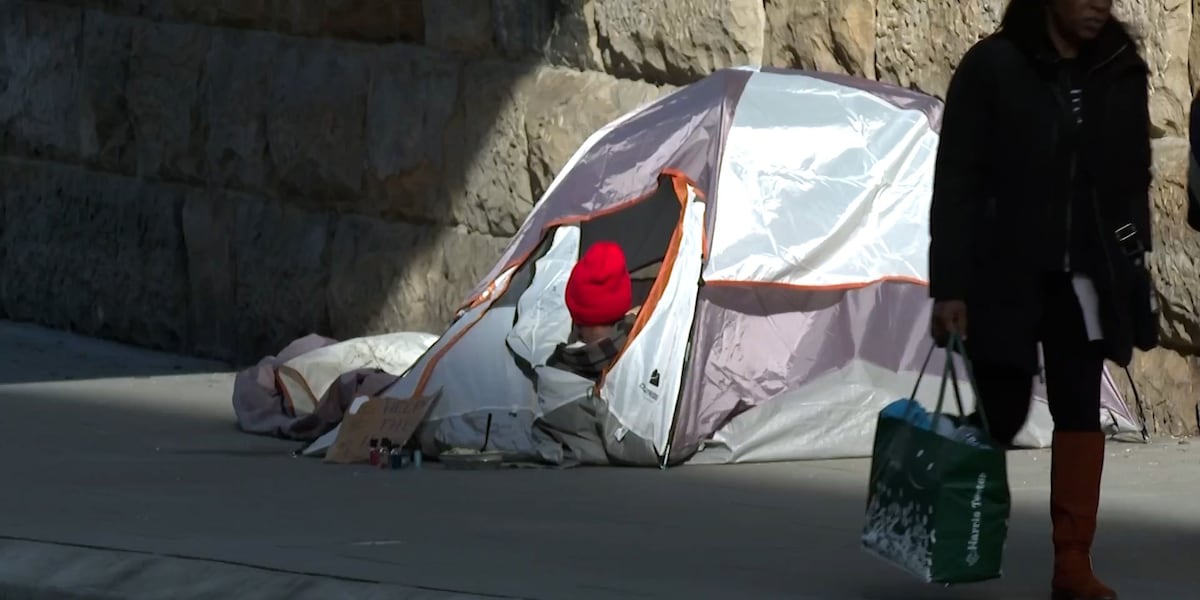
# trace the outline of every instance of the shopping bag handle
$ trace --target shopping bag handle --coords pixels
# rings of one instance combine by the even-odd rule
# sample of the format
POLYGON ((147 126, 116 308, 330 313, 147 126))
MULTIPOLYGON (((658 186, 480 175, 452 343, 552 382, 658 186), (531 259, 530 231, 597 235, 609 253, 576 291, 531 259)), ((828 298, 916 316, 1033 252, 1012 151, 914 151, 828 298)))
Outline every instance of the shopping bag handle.
MULTIPOLYGON (((971 385, 971 393, 976 399, 976 411, 979 415, 979 423, 983 426, 983 430, 991 438, 991 426, 988 421, 988 412, 984 411, 983 401, 979 399, 979 387, 974 376, 974 368, 971 364, 971 359, 967 357, 967 345, 960 335, 952 334, 949 341, 950 353, 947 357, 950 367, 954 370, 954 348, 958 348, 957 352, 962 356, 962 369, 967 377, 967 385, 971 385)), ((954 376, 954 394, 959 394, 959 378, 954 376)), ((961 399, 959 411, 961 414, 961 399)))
MULTIPOLYGON (((965 416, 961 392, 957 376, 958 370, 954 362, 954 355, 957 351, 963 356, 967 377, 976 398, 976 408, 980 415, 981 423, 985 432, 990 436, 990 427, 979 396, 973 370, 962 339, 956 335, 952 335, 945 349, 946 359, 936 408, 934 413, 935 417, 943 412, 947 383, 952 384, 960 415, 965 416)), ((921 490, 929 487, 915 478, 913 472, 907 468, 907 464, 919 456, 903 450, 914 435, 915 427, 905 427, 889 444, 885 454, 874 454, 876 459, 886 456, 885 460, 872 460, 872 481, 878 478, 883 470, 889 469, 905 471, 910 485, 915 489, 921 490)), ((937 347, 932 343, 913 389, 910 399, 914 405, 921 381, 928 368, 937 347)), ((904 419, 907 423, 912 414, 908 413, 904 419)), ((914 406, 910 405, 909 411, 913 410, 914 406)))
MULTIPOLYGON (((908 464, 920 455, 905 451, 914 434, 915 428, 911 426, 902 429, 897 437, 892 440, 892 448, 899 448, 900 452, 892 454, 888 462, 890 467, 903 473, 911 487, 916 490, 925 490, 929 486, 919 481, 908 464)), ((910 402, 904 416, 904 421, 909 424, 918 404, 917 393, 937 349, 936 345, 931 343, 930 348, 920 370, 912 392, 909 398, 910 402)), ((946 362, 943 367, 943 374, 936 407, 933 414, 934 420, 942 413, 946 392, 947 379, 954 376, 952 361, 952 352, 947 345, 946 354, 946 362)), ((955 381, 956 400, 958 404, 960 415, 964 412, 960 394, 958 392, 957 381, 955 381)), ((872 480, 879 476, 873 466, 872 480)), ((883 463, 880 463, 879 470, 884 469, 883 463)))
MULTIPOLYGON (((935 417, 943 413, 943 409, 948 375, 953 376, 955 372, 953 365, 953 351, 951 345, 946 346, 946 362, 943 368, 943 375, 936 406, 934 413, 935 417)), ((932 344, 920 371, 912 392, 909 397, 912 403, 905 415, 905 421, 909 420, 914 412, 917 401, 917 394, 924 376, 927 371, 933 355, 937 349, 936 345, 932 344)), ((965 412, 958 386, 955 378, 955 396, 960 415, 965 412)))
MULTIPOLYGON (((924 376, 927 371, 932 359, 933 355, 937 348, 936 344, 930 344, 930 348, 923 363, 909 398, 914 403, 916 402, 917 394, 924 376)), ((911 412, 905 414, 906 421, 912 416, 911 412)), ((910 412, 912 405, 910 403, 910 412)))
POLYGON ((975 409, 978 414, 985 433, 990 437, 991 433, 990 426, 983 403, 980 397, 979 390, 971 361, 968 356, 964 340, 959 334, 951 334, 947 350, 947 364, 952 376, 951 379, 958 402, 960 414, 964 412, 962 408, 961 396, 957 374, 957 369, 953 360, 953 354, 956 352, 962 356, 965 374, 975 399, 975 409))
POLYGON ((933 414, 935 418, 943 414, 947 385, 948 383, 952 385, 956 404, 958 409, 959 415, 965 416, 965 408, 963 404, 961 392, 957 378, 957 370, 954 364, 953 357, 954 353, 948 345, 946 352, 946 362, 943 371, 943 376, 941 382, 936 406, 933 414))
MULTIPOLYGON (((943 413, 947 382, 952 385, 956 404, 961 416, 966 416, 954 358, 956 352, 962 356, 969 385, 976 399, 976 408, 985 431, 990 437, 990 427, 984 409, 980 400, 972 366, 967 354, 964 341, 958 334, 952 333, 945 348, 946 360, 943 370, 943 375, 934 414, 935 418, 943 413)), ((937 349, 937 345, 931 344, 910 397, 915 404, 920 385, 931 361, 934 353, 937 349)), ((906 420, 911 417, 910 413, 905 415, 906 420)), ((915 407, 910 406, 909 412, 915 407)))

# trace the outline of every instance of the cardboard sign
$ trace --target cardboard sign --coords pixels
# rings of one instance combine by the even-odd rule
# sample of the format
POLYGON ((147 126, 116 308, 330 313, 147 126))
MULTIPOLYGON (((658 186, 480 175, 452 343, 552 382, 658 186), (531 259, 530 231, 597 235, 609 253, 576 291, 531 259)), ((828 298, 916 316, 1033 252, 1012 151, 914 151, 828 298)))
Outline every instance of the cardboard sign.
POLYGON ((343 464, 368 462, 370 453, 369 441, 373 439, 380 440, 386 438, 399 447, 406 444, 422 421, 429 409, 440 396, 440 392, 432 397, 396 398, 372 397, 355 412, 344 417, 335 442, 326 454, 325 461, 343 464))

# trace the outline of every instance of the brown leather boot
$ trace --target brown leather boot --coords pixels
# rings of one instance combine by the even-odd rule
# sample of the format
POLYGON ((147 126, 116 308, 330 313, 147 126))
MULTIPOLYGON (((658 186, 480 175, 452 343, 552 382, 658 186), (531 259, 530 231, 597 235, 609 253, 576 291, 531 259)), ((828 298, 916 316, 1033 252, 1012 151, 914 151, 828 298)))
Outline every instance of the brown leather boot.
POLYGON ((1053 600, 1117 600, 1117 593, 1101 583, 1093 574, 1090 553, 1096 528, 1101 476, 1103 468, 1105 439, 1103 433, 1056 432, 1053 437, 1051 487, 1051 514, 1055 555, 1054 573, 1052 582, 1053 600))

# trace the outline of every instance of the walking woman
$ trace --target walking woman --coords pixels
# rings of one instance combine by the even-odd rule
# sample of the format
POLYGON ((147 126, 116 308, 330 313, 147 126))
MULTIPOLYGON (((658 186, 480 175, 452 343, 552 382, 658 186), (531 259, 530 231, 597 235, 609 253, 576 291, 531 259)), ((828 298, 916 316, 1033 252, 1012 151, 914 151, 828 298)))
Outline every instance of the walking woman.
POLYGON ((1149 191, 1151 164, 1146 65, 1128 31, 1111 15, 1113 0, 1011 0, 999 31, 970 48, 954 74, 946 99, 931 210, 930 274, 933 336, 942 346, 951 332, 964 337, 991 435, 999 444, 1010 444, 1028 417, 1033 379, 1039 371, 1037 343, 1043 344, 1045 386, 1054 423, 1051 506, 1055 558, 1051 592, 1055 600, 1117 599, 1116 593, 1093 576, 1090 553, 1095 533, 1104 450, 1099 404, 1104 359, 1128 365, 1134 345, 1153 348, 1149 279, 1143 261, 1150 247, 1149 191))

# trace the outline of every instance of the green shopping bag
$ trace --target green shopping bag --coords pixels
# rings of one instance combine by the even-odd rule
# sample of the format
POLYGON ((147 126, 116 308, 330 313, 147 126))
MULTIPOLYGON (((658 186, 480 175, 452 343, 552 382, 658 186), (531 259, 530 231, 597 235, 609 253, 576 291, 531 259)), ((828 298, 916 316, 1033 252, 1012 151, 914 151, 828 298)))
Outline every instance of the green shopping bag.
MULTIPOLYGON (((866 521, 861 538, 865 550, 919 577, 927 583, 969 583, 1000 577, 1010 509, 1005 451, 992 447, 979 447, 944 436, 900 418, 883 414, 878 419, 870 475, 866 521)), ((934 416, 942 414, 947 380, 953 384, 960 415, 964 414, 953 357, 955 351, 964 349, 961 340, 954 338, 946 352, 946 366, 934 416)), ((925 362, 926 369, 933 354, 932 348, 925 362)), ((974 388, 969 363, 966 372, 974 388)), ((911 397, 915 400, 920 376, 911 397)), ((986 417, 978 407, 986 430, 986 417)))

